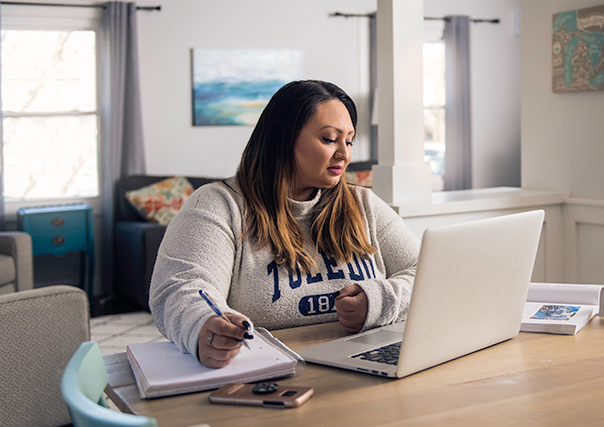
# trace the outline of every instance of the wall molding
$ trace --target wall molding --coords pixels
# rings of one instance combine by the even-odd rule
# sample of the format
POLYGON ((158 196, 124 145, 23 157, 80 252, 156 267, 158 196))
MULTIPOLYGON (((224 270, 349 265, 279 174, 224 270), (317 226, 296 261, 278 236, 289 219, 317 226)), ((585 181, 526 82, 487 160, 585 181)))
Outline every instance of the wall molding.
POLYGON ((544 225, 533 274, 532 281, 574 283, 597 283, 604 284, 604 200, 571 197, 564 192, 541 191, 502 187, 490 189, 468 190, 457 192, 445 192, 433 195, 432 203, 405 203, 393 207, 404 219, 413 232, 420 238, 426 228, 468 221, 538 209, 543 209, 545 213, 544 225))
POLYGON ((563 208, 564 227, 563 232, 563 281, 570 283, 604 283, 604 201, 600 200, 570 198, 565 201, 563 208))

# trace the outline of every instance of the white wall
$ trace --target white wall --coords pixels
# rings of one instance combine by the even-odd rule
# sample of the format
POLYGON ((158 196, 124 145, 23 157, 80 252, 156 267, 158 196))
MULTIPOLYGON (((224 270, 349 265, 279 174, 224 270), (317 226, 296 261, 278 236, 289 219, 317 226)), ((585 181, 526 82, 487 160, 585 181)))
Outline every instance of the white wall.
MULTIPOLYGON (((252 129, 248 126, 192 127, 191 106, 191 48, 266 48, 303 49, 305 54, 305 77, 332 81, 344 88, 356 101, 359 112, 359 132, 353 160, 368 159, 367 125, 368 117, 368 24, 366 18, 333 18, 328 15, 336 11, 361 14, 377 11, 377 0, 226 0, 138 0, 140 6, 162 6, 161 12, 138 12, 139 50, 144 133, 148 172, 152 174, 179 174, 224 177, 234 173, 244 146, 252 129)), ((512 33, 513 12, 520 8, 520 0, 424 0, 425 16, 441 17, 450 14, 465 14, 475 18, 500 18, 501 24, 473 24, 471 36, 474 163, 473 180, 476 188, 506 185, 520 186, 520 76, 520 39, 512 33)), ((45 0, 49 2, 94 4, 98 0, 45 0)), ((80 9, 47 8, 51 13, 75 14, 80 9)), ((537 9, 532 4, 550 5, 544 0, 531 3, 530 9, 537 9)), ((573 3, 560 0, 554 3, 573 3)))
POLYGON ((500 19, 500 24, 478 23, 471 24, 472 135, 473 145, 473 188, 480 188, 500 186, 520 186, 520 67, 521 38, 513 33, 513 20, 515 11, 519 11, 521 0, 424 0, 424 15, 431 17, 440 17, 448 15, 467 15, 474 19, 500 19))
POLYGON ((240 0, 217 1, 211 0, 141 0, 138 5, 155 5, 161 3, 163 9, 158 13, 138 13, 140 69, 142 84, 143 121, 148 173, 154 174, 175 174, 222 177, 233 175, 252 128, 248 126, 197 127, 191 126, 191 66, 190 53, 192 48, 248 48, 303 49, 305 57, 305 77, 331 81, 339 85, 355 99, 359 112, 359 131, 356 157, 368 157, 366 96, 368 83, 366 58, 368 22, 366 18, 333 18, 328 15, 335 11, 364 14, 376 11, 376 0, 310 0, 300 1, 260 0, 256 1, 240 0))
MULTIPOLYGON (((139 13, 138 18, 142 86, 143 120, 148 172, 154 174, 172 174, 176 173, 222 177, 234 174, 241 153, 251 131, 251 127, 241 126, 213 127, 192 127, 191 122, 191 93, 190 48, 286 48, 303 49, 305 53, 305 78, 315 78, 333 81, 342 87, 354 98, 361 113, 356 159, 368 158, 366 130, 362 122, 367 112, 367 20, 355 18, 329 18, 330 12, 367 13, 376 11, 376 0, 259 0, 252 2, 245 0, 212 1, 206 0, 139 0, 138 5, 162 5, 162 11, 139 13)), ((512 11, 520 9, 519 0, 424 0, 425 15, 441 17, 447 14, 466 14, 476 18, 498 18, 502 20, 500 25, 472 24, 472 49, 474 170, 474 184, 476 188, 503 185, 520 186, 520 40, 512 34, 512 11)))
POLYGON ((561 12, 601 5, 603 0, 531 0, 522 2, 523 21, 531 24, 523 26, 522 67, 522 187, 533 189, 555 189, 569 191, 573 197, 603 200, 604 196, 604 121, 604 91, 557 94, 552 93, 551 83, 552 15, 561 12))
POLYGON ((604 245, 604 170, 602 164, 604 157, 604 91, 554 94, 551 87, 552 14, 601 5, 603 0, 524 0, 522 4, 523 27, 522 62, 522 189, 552 189, 568 191, 572 196, 565 203, 563 211, 563 263, 564 281, 573 283, 604 283, 604 265, 603 261, 604 245))

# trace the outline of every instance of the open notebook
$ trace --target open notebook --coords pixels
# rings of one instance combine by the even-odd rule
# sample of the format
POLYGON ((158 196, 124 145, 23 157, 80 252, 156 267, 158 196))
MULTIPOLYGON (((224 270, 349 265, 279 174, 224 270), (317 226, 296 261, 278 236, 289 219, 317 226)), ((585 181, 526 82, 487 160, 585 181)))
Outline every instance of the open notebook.
POLYGON ((209 368, 202 365, 190 354, 180 352, 172 342, 140 343, 127 345, 127 356, 136 380, 141 398, 152 398, 214 389, 233 382, 251 382, 300 374, 304 361, 263 328, 255 328, 254 333, 255 338, 247 341, 251 348, 241 347, 241 351, 228 366, 218 369, 209 368))

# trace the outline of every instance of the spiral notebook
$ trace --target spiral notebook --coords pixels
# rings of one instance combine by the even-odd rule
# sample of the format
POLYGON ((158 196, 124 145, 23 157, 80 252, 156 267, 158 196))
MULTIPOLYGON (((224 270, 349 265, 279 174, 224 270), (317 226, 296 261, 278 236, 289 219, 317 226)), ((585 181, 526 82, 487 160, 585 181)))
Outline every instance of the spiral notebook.
POLYGON ((245 383, 289 376, 299 375, 304 366, 304 360, 262 328, 255 328, 254 333, 255 338, 248 341, 251 349, 242 346, 240 352, 228 366, 218 369, 205 367, 190 354, 180 352, 172 342, 139 343, 127 345, 127 357, 133 372, 141 398, 153 398, 215 389, 229 383, 238 382, 245 383))

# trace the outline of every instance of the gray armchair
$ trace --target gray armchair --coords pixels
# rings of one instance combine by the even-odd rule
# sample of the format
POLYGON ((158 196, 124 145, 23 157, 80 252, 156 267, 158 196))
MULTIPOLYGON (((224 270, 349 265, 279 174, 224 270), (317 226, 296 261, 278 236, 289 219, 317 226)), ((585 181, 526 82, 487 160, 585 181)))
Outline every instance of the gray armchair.
POLYGON ((56 285, 4 295, 0 295, 0 426, 22 427, 41 426, 59 426, 71 423, 67 408, 61 394, 60 384, 63 372, 69 360, 82 343, 90 339, 88 297, 84 291, 74 286, 56 285))
POLYGON ((25 290, 33 289, 33 262, 31 237, 28 233, 14 231, 16 232, 0 232, 0 295, 25 290))

